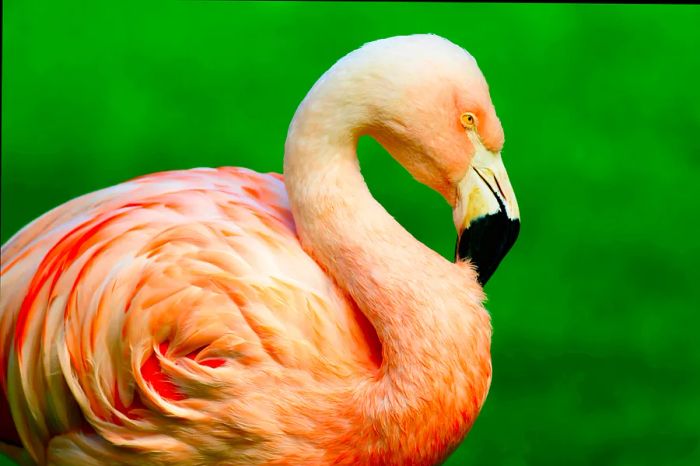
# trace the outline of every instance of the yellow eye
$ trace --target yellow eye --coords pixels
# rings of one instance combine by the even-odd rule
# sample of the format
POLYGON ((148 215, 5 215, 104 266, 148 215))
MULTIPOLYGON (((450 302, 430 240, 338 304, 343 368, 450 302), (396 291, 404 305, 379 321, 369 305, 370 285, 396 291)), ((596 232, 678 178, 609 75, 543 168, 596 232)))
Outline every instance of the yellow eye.
POLYGON ((462 114, 460 118, 462 124, 464 128, 473 128, 476 124, 476 118, 473 113, 467 112, 463 114, 462 114))

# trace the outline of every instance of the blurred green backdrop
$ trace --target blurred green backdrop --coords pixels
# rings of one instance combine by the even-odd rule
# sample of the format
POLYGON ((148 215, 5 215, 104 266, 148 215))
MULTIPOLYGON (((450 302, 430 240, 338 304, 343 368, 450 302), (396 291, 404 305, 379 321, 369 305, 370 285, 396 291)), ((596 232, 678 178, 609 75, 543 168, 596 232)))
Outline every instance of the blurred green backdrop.
MULTIPOLYGON (((293 111, 315 80, 342 55, 375 38, 422 32, 435 32, 467 48, 477 59, 490 84, 492 96, 506 132, 504 157, 522 209, 522 237, 487 287, 495 331, 493 343, 494 377, 490 396, 473 430, 448 465, 700 465, 700 302, 698 298, 700 134, 700 8, 693 6, 410 4, 348 4, 184 2, 160 4, 33 2, 9 0, 3 2, 2 139, 2 242, 37 215, 73 197, 148 172, 202 166, 241 165, 261 171, 281 171, 284 138, 293 111)), ((374 194, 411 233, 451 259, 455 238, 449 208, 438 195, 413 181, 373 140, 363 140, 360 146, 362 169, 374 194)))

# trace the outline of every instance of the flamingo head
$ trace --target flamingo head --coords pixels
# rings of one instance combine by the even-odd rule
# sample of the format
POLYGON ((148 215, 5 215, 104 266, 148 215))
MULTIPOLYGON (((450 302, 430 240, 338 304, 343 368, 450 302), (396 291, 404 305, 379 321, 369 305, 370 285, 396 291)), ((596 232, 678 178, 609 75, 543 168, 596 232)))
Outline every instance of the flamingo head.
POLYGON ((467 51, 445 39, 430 33, 388 38, 368 43, 339 60, 316 84, 306 98, 314 103, 303 107, 305 112, 323 112, 323 120, 336 131, 326 130, 326 134, 350 135, 355 138, 367 133, 381 143, 393 157, 419 181, 439 192, 453 208, 453 217, 457 232, 456 260, 469 259, 477 270, 480 283, 485 284, 513 244, 519 231, 519 209, 501 157, 504 134, 490 97, 488 85, 475 60, 467 51))

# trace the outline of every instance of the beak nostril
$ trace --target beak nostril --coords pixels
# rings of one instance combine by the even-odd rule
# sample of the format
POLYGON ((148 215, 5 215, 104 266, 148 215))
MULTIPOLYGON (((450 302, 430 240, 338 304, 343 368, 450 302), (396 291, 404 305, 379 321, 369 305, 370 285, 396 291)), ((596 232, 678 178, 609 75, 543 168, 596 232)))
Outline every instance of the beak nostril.
POLYGON ((504 201, 504 202, 508 202, 508 200, 506 197, 505 193, 501 187, 497 177, 494 174, 494 180, 496 184, 497 188, 501 195, 504 201))
POLYGON ((505 198, 499 184, 496 176, 492 174, 501 195, 499 196, 491 185, 476 167, 473 167, 474 170, 486 185, 496 199, 499 205, 501 211, 505 212, 505 206, 504 204, 505 198))

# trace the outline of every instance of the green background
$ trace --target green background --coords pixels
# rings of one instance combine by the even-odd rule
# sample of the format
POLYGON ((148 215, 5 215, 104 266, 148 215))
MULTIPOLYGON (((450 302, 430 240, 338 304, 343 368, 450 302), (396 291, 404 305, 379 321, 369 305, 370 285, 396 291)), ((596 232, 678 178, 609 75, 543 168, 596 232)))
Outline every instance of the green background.
MULTIPOLYGON (((241 165, 261 171, 281 171, 284 138, 292 113, 311 85, 334 61, 365 42, 387 36, 424 32, 439 33, 473 53, 486 76, 507 136, 503 156, 520 203, 523 224, 520 239, 486 288, 494 326, 493 353, 494 377, 489 398, 469 437, 447 463, 453 465, 700 465, 700 337, 698 190, 700 170, 700 8, 693 6, 406 4, 347 4, 182 2, 157 5, 7 1, 3 6, 2 135, 2 242, 27 222, 69 198, 149 172, 201 166, 241 165)), ((412 234, 447 257, 452 257, 455 235, 449 206, 436 194, 412 180, 373 140, 360 143, 362 170, 374 194, 412 234)))

